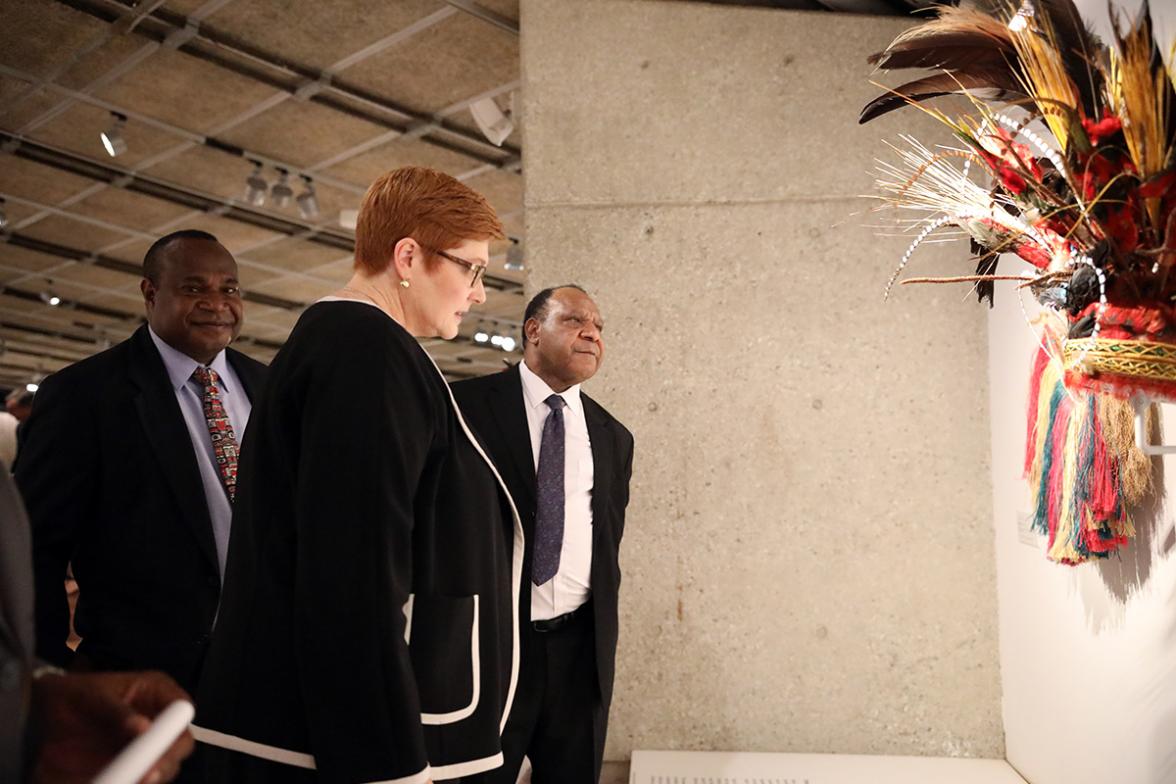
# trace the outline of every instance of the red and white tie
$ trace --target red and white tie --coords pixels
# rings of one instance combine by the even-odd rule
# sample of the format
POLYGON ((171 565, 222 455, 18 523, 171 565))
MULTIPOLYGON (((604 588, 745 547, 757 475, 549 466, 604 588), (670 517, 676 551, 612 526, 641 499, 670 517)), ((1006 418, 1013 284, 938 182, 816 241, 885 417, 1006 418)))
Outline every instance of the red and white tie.
POLYGON ((199 367, 192 373, 192 378, 203 387, 203 409, 207 424, 218 470, 230 502, 234 500, 237 474, 238 454, 238 444, 230 421, 222 403, 218 386, 219 378, 215 370, 205 367, 199 367))

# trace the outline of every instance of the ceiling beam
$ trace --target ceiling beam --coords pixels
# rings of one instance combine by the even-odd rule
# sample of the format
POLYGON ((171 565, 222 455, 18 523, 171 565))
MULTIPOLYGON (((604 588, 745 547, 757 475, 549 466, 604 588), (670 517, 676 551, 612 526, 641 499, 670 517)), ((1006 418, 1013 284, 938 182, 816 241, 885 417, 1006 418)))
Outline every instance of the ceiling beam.
MULTIPOLYGON (((11 233, 0 237, 10 244, 47 255, 75 261, 140 278, 143 274, 141 265, 44 240, 17 233, 11 233)), ((306 307, 305 303, 251 291, 244 291, 242 296, 246 301, 292 311, 300 311, 306 307)))

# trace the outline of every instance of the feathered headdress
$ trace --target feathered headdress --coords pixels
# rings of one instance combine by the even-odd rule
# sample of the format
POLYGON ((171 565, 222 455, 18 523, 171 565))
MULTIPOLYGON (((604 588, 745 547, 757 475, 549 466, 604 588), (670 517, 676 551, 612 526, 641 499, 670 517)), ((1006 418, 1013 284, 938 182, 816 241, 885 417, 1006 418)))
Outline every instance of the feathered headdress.
POLYGON ((1129 24, 1114 14, 1114 47, 1108 47, 1087 29, 1071 0, 1027 0, 993 12, 942 7, 937 17, 903 34, 869 61, 883 69, 926 68, 936 72, 888 90, 861 110, 862 124, 902 106, 913 105, 947 125, 959 145, 932 149, 907 136, 894 164, 882 164, 878 186, 886 203, 917 216, 910 224, 918 232, 890 282, 896 282, 917 246, 941 227, 954 226, 970 235, 976 274, 905 282, 970 281, 991 304, 996 280, 1016 279, 1055 317, 1035 363, 1026 468, 1037 506, 1036 526, 1050 537, 1050 558, 1070 564, 1106 554, 1125 542, 1132 529, 1128 510, 1149 492, 1150 462, 1131 442, 1132 397, 1176 399, 1176 167, 1176 70, 1167 69, 1153 38, 1147 4, 1129 24), (997 276, 998 257, 1012 252, 1036 268, 1031 276, 997 276), (925 102, 955 94, 967 100, 968 113, 951 115, 925 102))

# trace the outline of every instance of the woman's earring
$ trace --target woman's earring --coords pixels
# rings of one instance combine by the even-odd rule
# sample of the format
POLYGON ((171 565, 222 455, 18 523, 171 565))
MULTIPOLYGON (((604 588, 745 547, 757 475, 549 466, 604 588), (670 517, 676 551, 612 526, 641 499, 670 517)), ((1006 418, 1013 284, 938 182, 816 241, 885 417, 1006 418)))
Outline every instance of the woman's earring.
POLYGON ((410 284, 408 280, 404 279, 402 279, 399 283, 401 287, 405 288, 409 288, 410 284))

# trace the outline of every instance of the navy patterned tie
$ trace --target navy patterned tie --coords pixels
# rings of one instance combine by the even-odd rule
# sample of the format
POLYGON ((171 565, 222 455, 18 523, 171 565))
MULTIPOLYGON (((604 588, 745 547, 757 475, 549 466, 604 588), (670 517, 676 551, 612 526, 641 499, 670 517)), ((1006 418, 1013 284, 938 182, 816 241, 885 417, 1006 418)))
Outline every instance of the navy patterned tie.
POLYGON ((544 401, 551 409, 543 425, 537 472, 537 504, 533 551, 532 580, 535 585, 542 585, 554 577, 559 567, 564 531, 565 493, 564 485, 565 447, 565 431, 562 409, 565 403, 561 396, 553 394, 544 401))

